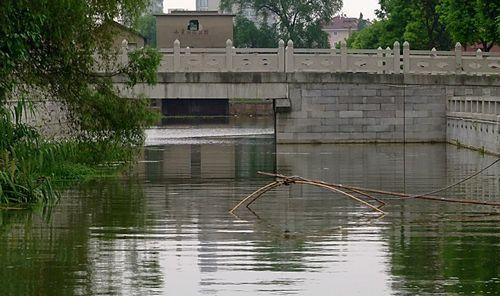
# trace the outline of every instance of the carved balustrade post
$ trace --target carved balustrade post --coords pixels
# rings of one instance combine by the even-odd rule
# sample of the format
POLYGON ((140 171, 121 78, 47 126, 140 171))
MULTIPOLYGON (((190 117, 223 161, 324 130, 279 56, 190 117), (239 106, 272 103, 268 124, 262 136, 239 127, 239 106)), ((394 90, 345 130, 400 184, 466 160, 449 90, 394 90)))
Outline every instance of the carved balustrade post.
POLYGON ((347 72, 348 69, 347 64, 347 46, 345 41, 341 41, 341 71, 343 72, 347 72))
POLYGON ((226 58, 225 56, 226 61, 225 66, 226 64, 226 71, 231 72, 232 72, 233 68, 233 43, 229 38, 226 42, 226 58))
MULTIPOLYGON (((478 64, 481 64, 481 60, 483 59, 483 54, 482 50, 478 48, 476 52, 476 59, 478 64)), ((477 74, 475 73, 480 74, 480 70, 479 69, 475 69, 473 73, 475 74, 477 74)))
POLYGON ((380 47, 378 47, 377 50, 377 67, 376 71, 378 74, 382 74, 384 69, 383 64, 383 54, 384 56, 383 49, 380 47))
POLYGON ((457 74, 463 72, 462 59, 462 47, 460 43, 461 42, 457 42, 455 46, 455 71, 457 74))
POLYGON ((127 65, 129 61, 128 58, 128 41, 125 39, 124 38, 121 44, 121 50, 120 61, 122 65, 123 66, 127 65))
POLYGON ((403 72, 406 73, 410 73, 410 45, 406 40, 403 44, 403 72))
POLYGON ((287 42, 286 53, 285 61, 286 63, 285 71, 288 73, 294 72, 295 71, 294 54, 294 47, 292 39, 287 42))
POLYGON ((278 71, 281 72, 285 72, 285 66, 286 68, 285 61, 285 42, 281 39, 280 38, 278 45, 278 53, 277 51, 278 59, 278 71))
POLYGON ((179 72, 181 67, 180 48, 180 42, 177 38, 174 42, 173 53, 173 68, 174 72, 179 72))
POLYGON ((395 41, 393 47, 394 66, 394 70, 393 68, 394 74, 400 74, 401 72, 401 64, 400 47, 400 43, 397 41, 395 41))
POLYGON ((386 47, 385 51, 384 52, 384 73, 389 74, 390 72, 391 74, 393 69, 390 68, 390 65, 389 60, 392 56, 391 57, 392 51, 390 48, 391 47, 386 47))

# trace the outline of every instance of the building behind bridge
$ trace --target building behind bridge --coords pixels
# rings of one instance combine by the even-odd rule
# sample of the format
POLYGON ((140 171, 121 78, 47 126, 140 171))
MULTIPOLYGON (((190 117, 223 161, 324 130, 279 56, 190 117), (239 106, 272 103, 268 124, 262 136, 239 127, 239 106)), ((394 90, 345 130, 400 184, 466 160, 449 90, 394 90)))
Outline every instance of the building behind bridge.
POLYGON ((175 40, 179 40, 182 47, 199 48, 222 48, 226 46, 226 41, 229 39, 233 40, 233 14, 221 13, 217 11, 172 11, 171 13, 165 14, 156 14, 157 48, 172 48, 175 40))
POLYGON ((101 26, 100 30, 105 30, 112 35, 112 44, 114 48, 119 49, 122 47, 124 40, 127 40, 128 48, 131 49, 142 48, 146 43, 146 38, 138 32, 126 26, 115 21, 111 21, 106 23, 101 26))
POLYGON ((339 43, 343 41, 345 42, 354 32, 358 31, 359 19, 357 18, 347 17, 344 15, 336 16, 328 23, 323 26, 322 30, 328 34, 328 39, 331 47, 335 47, 339 43))

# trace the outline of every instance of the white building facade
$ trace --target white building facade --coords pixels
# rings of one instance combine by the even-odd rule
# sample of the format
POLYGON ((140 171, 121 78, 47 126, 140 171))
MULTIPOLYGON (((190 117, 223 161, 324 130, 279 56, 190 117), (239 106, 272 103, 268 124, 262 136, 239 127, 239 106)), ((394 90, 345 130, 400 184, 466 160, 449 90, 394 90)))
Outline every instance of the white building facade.
POLYGON ((330 23, 323 26, 323 31, 327 33, 329 41, 331 47, 335 47, 335 45, 343 41, 345 42, 350 36, 353 32, 358 31, 358 27, 359 19, 357 18, 350 18, 345 16, 335 16, 330 23))
POLYGON ((219 9, 220 4, 220 0, 196 0, 196 10, 199 11, 218 11, 219 9))

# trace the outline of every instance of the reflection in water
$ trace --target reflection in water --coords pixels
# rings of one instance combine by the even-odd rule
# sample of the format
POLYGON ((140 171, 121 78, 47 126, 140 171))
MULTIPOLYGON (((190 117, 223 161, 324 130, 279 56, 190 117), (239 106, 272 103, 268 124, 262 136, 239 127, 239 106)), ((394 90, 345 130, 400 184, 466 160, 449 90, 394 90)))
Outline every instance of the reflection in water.
MULTIPOLYGON (((255 215, 244 208, 234 217, 227 212, 237 201, 271 180, 255 175, 258 170, 273 171, 342 183, 416 193, 440 187, 458 180, 492 161, 491 157, 445 145, 275 145, 266 128, 253 129, 253 136, 238 137, 232 129, 220 129, 215 137, 192 137, 193 130, 174 140, 166 135, 180 132, 166 129, 150 131, 143 157, 129 177, 99 181, 68 190, 49 221, 45 221, 37 214, 22 212, 0 212, 0 257, 1 295, 60 294, 92 295, 100 294, 147 295, 321 295, 334 293, 338 295, 404 295, 429 294, 452 295, 495 294, 500 288, 498 256, 500 216, 492 208, 411 200, 392 200, 385 209, 389 214, 381 219, 373 219, 361 205, 315 187, 296 186, 284 187, 271 192, 254 204, 255 215)), ((468 183, 447 192, 449 196, 478 198, 486 200, 499 199, 500 168, 496 167, 468 183)))

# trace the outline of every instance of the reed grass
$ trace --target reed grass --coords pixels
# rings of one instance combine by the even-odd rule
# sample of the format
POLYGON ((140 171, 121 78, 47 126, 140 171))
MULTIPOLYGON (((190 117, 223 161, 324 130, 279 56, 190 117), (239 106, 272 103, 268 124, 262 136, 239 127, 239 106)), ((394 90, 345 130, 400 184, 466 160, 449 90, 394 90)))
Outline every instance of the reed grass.
POLYGON ((66 182, 76 182, 116 173, 118 169, 126 165, 136 155, 136 150, 131 142, 123 141, 118 137, 101 139, 91 139, 87 138, 56 141, 49 141, 43 138, 36 130, 20 121, 22 108, 27 108, 25 103, 21 102, 11 110, 5 107, 0 107, 0 204, 20 204, 26 207, 36 204, 48 204, 55 203, 59 198, 59 191, 55 188, 66 182))

